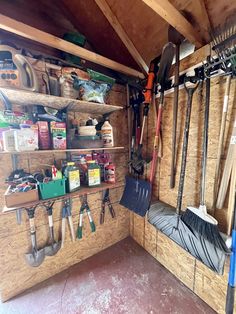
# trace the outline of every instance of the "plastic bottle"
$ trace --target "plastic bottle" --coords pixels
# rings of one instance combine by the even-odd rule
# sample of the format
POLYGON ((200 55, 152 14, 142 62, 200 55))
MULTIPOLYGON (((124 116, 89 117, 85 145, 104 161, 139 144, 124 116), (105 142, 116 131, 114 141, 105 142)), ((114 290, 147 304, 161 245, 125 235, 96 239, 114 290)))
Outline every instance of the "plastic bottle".
POLYGON ((15 129, 12 129, 2 132, 3 142, 3 150, 5 151, 12 152, 16 150, 15 142, 15 138, 14 133, 15 135, 15 129))
POLYGON ((0 150, 3 150, 3 132, 5 132, 5 131, 10 129, 9 124, 5 122, 0 122, 0 150))
POLYGON ((105 120, 105 121, 101 128, 101 132, 103 144, 103 147, 113 147, 114 145, 113 133, 113 129, 111 125, 108 120, 105 120))
POLYGON ((88 164, 88 186, 90 187, 97 186, 101 184, 101 173, 99 165, 96 164, 94 160, 92 160, 87 162, 88 164))
POLYGON ((76 167, 74 162, 67 162, 67 165, 65 169, 64 170, 64 175, 66 178, 66 189, 68 193, 74 192, 80 188, 80 173, 79 168, 76 167))
POLYGON ((105 182, 107 183, 114 184, 115 182, 115 165, 111 162, 109 162, 109 164, 105 166, 105 182))

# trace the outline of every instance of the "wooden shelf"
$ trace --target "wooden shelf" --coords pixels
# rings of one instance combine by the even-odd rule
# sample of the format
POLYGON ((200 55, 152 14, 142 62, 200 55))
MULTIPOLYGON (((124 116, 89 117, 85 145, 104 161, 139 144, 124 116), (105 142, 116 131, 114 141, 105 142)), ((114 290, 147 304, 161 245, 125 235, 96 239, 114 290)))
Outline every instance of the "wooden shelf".
POLYGON ((25 106, 30 105, 41 105, 55 109, 59 110, 67 108, 67 109, 75 112, 88 113, 94 113, 103 115, 104 114, 111 113, 115 111, 123 109, 123 107, 106 104, 103 104, 79 100, 60 97, 33 92, 23 90, 19 89, 6 88, 1 87, 0 89, 8 98, 12 103, 25 106))
POLYGON ((97 148, 79 149, 75 149, 57 150, 42 150, 28 151, 16 152, 18 151, 12 152, 4 152, 6 151, 0 152, 0 155, 4 155, 8 154, 12 155, 19 154, 37 154, 60 153, 68 152, 75 153, 79 153, 95 151, 112 151, 125 150, 125 147, 113 147, 109 148, 97 148))
POLYGON ((24 209, 33 207, 37 205, 42 205, 49 202, 62 200, 68 198, 76 198, 82 195, 87 194, 92 194, 105 190, 109 188, 110 189, 118 188, 124 186, 124 184, 120 182, 113 184, 102 183, 100 186, 92 188, 93 187, 82 187, 77 191, 70 193, 68 193, 62 196, 48 199, 35 201, 33 202, 27 203, 14 207, 9 208, 5 206, 4 207, 2 211, 2 213, 6 213, 14 211, 20 209, 24 209))

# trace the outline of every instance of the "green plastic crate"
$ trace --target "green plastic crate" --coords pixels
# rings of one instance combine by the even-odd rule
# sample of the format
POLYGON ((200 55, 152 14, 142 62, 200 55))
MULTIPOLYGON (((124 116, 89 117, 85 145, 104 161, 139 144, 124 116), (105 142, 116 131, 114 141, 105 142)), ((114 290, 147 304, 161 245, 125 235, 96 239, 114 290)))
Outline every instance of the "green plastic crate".
POLYGON ((40 197, 41 199, 45 199, 57 197, 62 196, 66 194, 65 185, 65 183, 66 179, 62 178, 64 179, 61 179, 50 181, 46 183, 39 183, 39 187, 40 197))

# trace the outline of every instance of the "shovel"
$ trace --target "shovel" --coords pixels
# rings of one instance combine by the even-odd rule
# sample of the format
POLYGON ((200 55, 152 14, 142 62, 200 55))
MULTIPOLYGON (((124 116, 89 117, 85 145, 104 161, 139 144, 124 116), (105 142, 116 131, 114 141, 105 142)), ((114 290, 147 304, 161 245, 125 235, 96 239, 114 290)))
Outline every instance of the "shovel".
MULTIPOLYGON (((136 177, 136 178, 130 176, 126 176, 126 182, 124 191, 121 199, 120 204, 129 209, 133 211, 139 215, 143 217, 146 213, 149 208, 151 199, 152 185, 152 181, 143 180, 136 177)), ((160 66, 158 72, 158 82, 162 87, 161 94, 162 92, 162 101, 164 98, 164 86, 169 74, 169 71, 173 60, 174 52, 174 45, 171 43, 167 43, 163 48, 162 54, 160 62, 160 66)), ((152 173, 153 179, 154 177, 155 171, 154 167, 156 166, 156 153, 155 155, 155 160, 153 160, 152 165, 153 170, 152 173)), ((161 115, 159 111, 159 123, 160 121, 161 115)), ((163 106, 163 100, 161 103, 161 110, 163 106)), ((142 134, 141 136, 141 142, 142 140, 142 134)), ((160 123, 159 128, 160 130, 160 123)), ((155 138, 156 141, 156 135, 155 138)))
POLYGON ((174 90, 174 96, 173 113, 173 117, 172 138, 172 149, 171 164, 170 185, 170 189, 174 188, 175 184, 176 162, 176 141, 177 123, 178 107, 179 85, 179 76, 180 54, 180 46, 182 42, 184 39, 183 35, 178 32, 175 28, 170 25, 168 31, 168 37, 169 41, 175 44, 176 49, 175 56, 175 69, 174 90))
POLYGON ((55 241, 54 236, 54 231, 53 222, 52 211, 54 202, 47 206, 46 207, 46 208, 48 216, 49 230, 50 238, 49 245, 48 245, 44 248, 46 257, 47 256, 52 256, 56 255, 59 250, 60 250, 61 246, 61 241, 57 242, 55 241))
POLYGON ((33 267, 37 267, 41 265, 45 257, 45 253, 44 248, 39 250, 38 251, 36 237, 36 232, 34 220, 35 207, 32 208, 28 209, 26 209, 28 214, 30 225, 30 230, 31 238, 32 248, 31 252, 25 254, 25 257, 28 264, 33 267))

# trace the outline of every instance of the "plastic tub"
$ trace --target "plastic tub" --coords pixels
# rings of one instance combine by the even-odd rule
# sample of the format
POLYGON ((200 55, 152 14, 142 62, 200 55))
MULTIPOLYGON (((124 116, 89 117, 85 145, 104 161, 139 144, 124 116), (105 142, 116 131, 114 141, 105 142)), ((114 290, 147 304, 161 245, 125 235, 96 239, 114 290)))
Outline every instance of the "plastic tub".
POLYGON ((76 136, 72 141, 72 148, 85 149, 91 149, 102 148, 103 146, 102 141, 99 136, 76 136))
POLYGON ((62 196, 66 194, 65 185, 65 183, 66 179, 64 178, 62 179, 61 179, 50 181, 46 183, 39 183, 39 187, 40 197, 41 199, 45 199, 57 197, 62 196))

